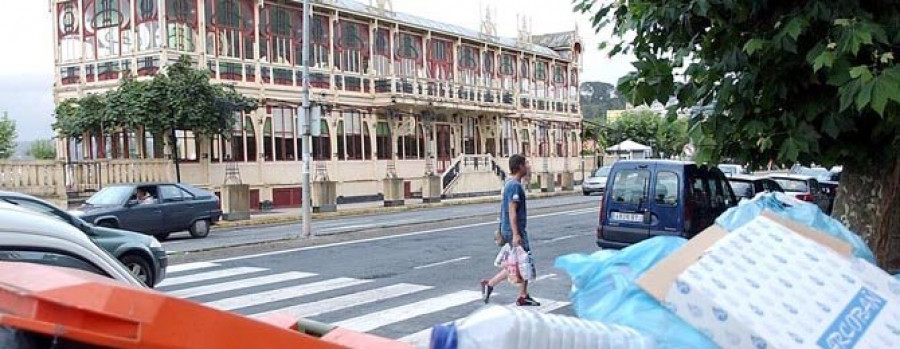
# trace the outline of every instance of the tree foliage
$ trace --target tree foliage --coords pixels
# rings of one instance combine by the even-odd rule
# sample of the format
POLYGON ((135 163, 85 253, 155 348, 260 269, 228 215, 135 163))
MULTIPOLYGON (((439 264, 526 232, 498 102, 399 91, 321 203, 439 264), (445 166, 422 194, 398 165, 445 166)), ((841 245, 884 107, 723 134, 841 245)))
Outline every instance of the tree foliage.
POLYGON ((688 135, 688 125, 686 119, 664 117, 650 110, 632 110, 624 113, 612 122, 607 124, 603 131, 603 135, 607 145, 611 146, 625 141, 630 140, 652 147, 657 156, 667 158, 681 154, 683 147, 689 142, 688 135))
POLYGON ((900 42, 900 5, 897 1, 745 1, 693 0, 659 1, 643 0, 600 2, 589 0, 575 0, 576 10, 591 13, 595 30, 611 25, 618 40, 605 45, 612 55, 630 53, 637 57, 636 71, 622 78, 617 86, 634 105, 664 102, 676 95, 678 103, 671 110, 707 107, 704 113, 696 113, 692 119, 692 132, 701 138, 697 156, 712 160, 722 156, 743 160, 754 165, 764 164, 772 159, 784 164, 796 162, 846 165, 858 167, 880 166, 884 160, 897 158, 900 99, 900 71, 895 58, 900 42), (858 154, 880 154, 864 158, 858 154))
POLYGON ((625 99, 617 89, 611 84, 603 82, 583 82, 580 87, 580 105, 584 119, 605 122, 606 120, 607 111, 612 110, 620 110, 626 107, 625 99))
POLYGON ((176 63, 168 67, 165 73, 144 81, 125 76, 118 88, 102 94, 90 94, 82 98, 63 101, 56 108, 56 120, 52 127, 62 136, 79 139, 86 133, 99 134, 104 130, 133 130, 142 125, 151 134, 161 134, 172 129, 190 130, 199 135, 228 135, 235 122, 233 112, 248 112, 257 108, 256 101, 243 96, 230 85, 210 84, 209 72, 194 68, 189 58, 184 56, 176 63))
POLYGON ((0 119, 0 159, 7 159, 11 157, 15 154, 17 134, 16 127, 16 122, 8 117, 9 116, 5 113, 0 119))
POLYGON ((28 155, 38 160, 52 160, 56 159, 56 148, 52 141, 44 139, 40 139, 35 141, 30 144, 28 151, 28 155))

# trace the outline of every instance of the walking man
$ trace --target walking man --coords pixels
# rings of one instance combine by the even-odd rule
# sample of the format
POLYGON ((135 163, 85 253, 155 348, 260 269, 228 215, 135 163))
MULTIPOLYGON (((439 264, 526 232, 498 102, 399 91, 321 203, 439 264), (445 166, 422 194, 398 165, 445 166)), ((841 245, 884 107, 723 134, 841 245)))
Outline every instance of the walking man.
MULTIPOLYGON (((505 241, 509 243, 513 248, 520 246, 527 252, 531 252, 527 231, 527 215, 526 194, 522 180, 530 174, 530 165, 525 157, 521 155, 513 155, 509 161, 509 167, 512 177, 505 183, 502 193, 500 221, 500 231, 505 241)), ((494 287, 508 277, 508 273, 504 267, 496 276, 489 280, 482 280, 481 284, 484 302, 488 303, 494 287)), ((516 302, 517 306, 541 306, 529 295, 527 280, 523 280, 519 285, 519 294, 516 302)))

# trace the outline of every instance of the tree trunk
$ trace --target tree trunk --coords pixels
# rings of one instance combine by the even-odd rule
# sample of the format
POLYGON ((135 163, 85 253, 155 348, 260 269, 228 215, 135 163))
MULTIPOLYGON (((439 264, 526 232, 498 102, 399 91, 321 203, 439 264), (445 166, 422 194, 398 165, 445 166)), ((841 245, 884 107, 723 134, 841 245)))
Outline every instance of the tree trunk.
POLYGON ((833 216, 844 224, 852 231, 860 235, 873 251, 880 267, 892 273, 900 272, 900 159, 894 159, 889 165, 881 168, 864 169, 848 167, 843 171, 837 196, 834 206, 833 216))

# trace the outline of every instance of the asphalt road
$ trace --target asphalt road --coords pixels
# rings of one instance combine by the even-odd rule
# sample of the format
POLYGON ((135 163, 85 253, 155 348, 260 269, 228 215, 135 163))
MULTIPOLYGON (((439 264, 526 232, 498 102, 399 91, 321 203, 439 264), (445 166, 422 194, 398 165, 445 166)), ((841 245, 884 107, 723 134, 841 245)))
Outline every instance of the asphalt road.
MULTIPOLYGON (((344 224, 371 221, 386 223, 392 219, 411 219, 420 214, 429 217, 457 217, 429 223, 411 224, 390 228, 375 228, 303 241, 298 240, 246 246, 173 256, 174 265, 159 290, 246 315, 259 316, 272 312, 284 312, 386 337, 401 339, 421 345, 427 341, 429 327, 464 317, 482 306, 478 281, 497 273, 493 261, 498 250, 491 239, 496 226, 495 204, 450 208, 339 220, 344 224)), ((570 279, 561 271, 553 268, 554 258, 571 253, 591 253, 596 251, 594 232, 597 216, 597 198, 570 197, 562 199, 535 200, 529 203, 529 231, 539 278, 532 286, 532 295, 545 303, 538 311, 573 315, 569 303, 570 279)), ((515 299, 516 289, 507 283, 496 288, 493 304, 511 304, 515 299)), ((290 230, 291 226, 261 228, 290 230)))
MULTIPOLYGON (((499 206, 495 203, 451 206, 375 215, 354 216, 314 221, 312 225, 314 232, 319 235, 328 235, 341 234, 354 231, 361 231, 451 220, 463 218, 492 216, 495 220, 499 206)), ((164 243, 165 248, 172 253, 191 252, 239 245, 254 244, 289 239, 299 236, 301 229, 301 223, 256 227, 249 227, 229 229, 214 229, 206 239, 191 239, 187 233, 172 234, 171 238, 164 243)), ((532 210, 585 204, 586 198, 572 195, 537 199, 529 203, 532 210)))

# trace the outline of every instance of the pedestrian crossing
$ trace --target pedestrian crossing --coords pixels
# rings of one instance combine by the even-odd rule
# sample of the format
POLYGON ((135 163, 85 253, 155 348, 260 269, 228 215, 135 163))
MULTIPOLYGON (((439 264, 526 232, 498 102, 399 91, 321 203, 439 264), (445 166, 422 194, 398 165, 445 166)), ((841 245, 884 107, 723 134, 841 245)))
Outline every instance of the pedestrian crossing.
MULTIPOLYGON (((464 316, 482 306, 480 290, 445 290, 435 286, 401 282, 390 283, 383 279, 368 279, 345 277, 328 277, 314 273, 299 271, 281 272, 265 268, 245 266, 230 266, 225 263, 198 262, 168 267, 168 277, 156 289, 176 297, 192 300, 220 310, 232 311, 249 317, 258 318, 278 314, 327 322, 348 329, 402 340, 420 347, 427 347, 431 327, 435 324, 450 322, 464 316)), ((541 312, 553 312, 568 306, 569 302, 546 299, 538 299, 543 305, 533 310, 541 312)))

